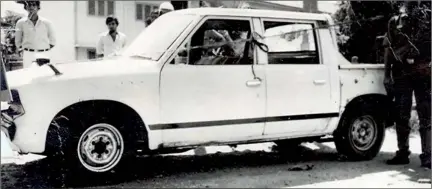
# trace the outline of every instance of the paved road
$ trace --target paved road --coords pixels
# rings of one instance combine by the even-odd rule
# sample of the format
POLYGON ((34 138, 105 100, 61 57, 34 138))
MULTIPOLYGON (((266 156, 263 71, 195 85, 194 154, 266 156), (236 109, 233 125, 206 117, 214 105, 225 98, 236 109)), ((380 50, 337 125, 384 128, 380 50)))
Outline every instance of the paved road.
MULTIPOLYGON (((420 151, 419 147, 420 142, 418 136, 413 136, 411 144, 414 155, 411 159, 412 164, 404 166, 386 166, 383 161, 392 156, 396 146, 395 144, 396 138, 393 131, 388 131, 381 153, 373 161, 359 162, 351 162, 343 161, 337 154, 332 143, 318 144, 305 144, 302 152, 298 155, 284 155, 271 150, 272 143, 239 146, 235 151, 228 147, 206 147, 206 153, 198 156, 190 156, 194 151, 174 156, 162 156, 141 158, 125 172, 115 174, 115 178, 109 182, 101 181, 96 181, 92 178, 79 181, 82 187, 93 188, 163 188, 198 187, 202 188, 225 187, 261 187, 265 188, 306 187, 374 187, 394 188, 396 187, 431 188, 431 183, 418 183, 418 179, 431 179, 431 171, 420 168, 417 156, 420 151), (309 170, 301 170, 308 166, 314 166, 309 170)), ((52 187, 45 174, 43 161, 37 161, 24 165, 2 164, 1 168, 2 188, 45 188, 52 187)))

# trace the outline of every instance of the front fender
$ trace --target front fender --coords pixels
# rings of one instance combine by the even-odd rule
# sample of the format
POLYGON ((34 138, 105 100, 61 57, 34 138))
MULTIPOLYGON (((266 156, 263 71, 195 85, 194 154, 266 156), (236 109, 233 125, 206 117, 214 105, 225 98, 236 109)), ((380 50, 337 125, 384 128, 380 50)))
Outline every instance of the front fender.
POLYGON ((81 101, 102 100, 116 101, 124 104, 135 110, 147 124, 158 123, 159 115, 159 83, 158 74, 149 74, 145 75, 107 77, 66 80, 60 80, 49 82, 43 82, 35 84, 24 85, 17 88, 23 105, 25 110, 25 114, 15 120, 16 128, 16 134, 12 142, 20 148, 22 152, 41 153, 44 151, 47 132, 51 122, 57 114, 65 108, 81 101))

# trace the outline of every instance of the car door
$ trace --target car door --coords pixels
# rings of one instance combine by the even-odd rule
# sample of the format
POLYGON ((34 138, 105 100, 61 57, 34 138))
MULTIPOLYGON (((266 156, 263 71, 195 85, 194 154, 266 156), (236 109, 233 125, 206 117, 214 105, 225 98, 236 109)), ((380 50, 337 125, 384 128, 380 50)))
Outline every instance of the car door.
POLYGON ((267 86, 267 110, 266 114, 267 120, 264 133, 266 137, 288 136, 306 136, 322 130, 332 118, 338 116, 338 97, 332 93, 332 87, 338 87, 334 79, 330 77, 330 66, 322 62, 318 32, 315 30, 316 22, 312 21, 308 21, 277 19, 263 19, 261 23, 265 43, 269 46, 269 51, 266 55, 267 64, 265 69, 267 86))
POLYGON ((215 31, 223 33, 225 27, 243 30, 237 35, 244 36, 252 32, 252 19, 247 17, 206 17, 198 25, 179 48, 179 50, 170 63, 165 64, 161 72, 160 86, 161 116, 162 124, 156 126, 152 129, 162 129, 164 146, 181 146, 207 143, 205 144, 247 140, 261 136, 264 129, 265 119, 266 87, 264 69, 263 65, 252 65, 257 63, 255 51, 248 51, 251 57, 243 61, 239 61, 235 58, 223 55, 214 55, 220 52, 222 48, 215 48, 203 50, 202 46, 211 42, 211 37, 215 31), (244 30, 249 30, 246 34, 244 30), (215 29, 211 29, 214 25, 215 29))

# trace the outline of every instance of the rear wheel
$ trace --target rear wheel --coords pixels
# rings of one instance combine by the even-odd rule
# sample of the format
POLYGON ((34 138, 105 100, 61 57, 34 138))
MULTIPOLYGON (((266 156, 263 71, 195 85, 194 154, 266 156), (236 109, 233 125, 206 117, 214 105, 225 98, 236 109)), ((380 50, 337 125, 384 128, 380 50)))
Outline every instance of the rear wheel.
POLYGON ((344 155, 349 159, 354 160, 369 160, 374 158, 379 152, 383 143, 385 134, 385 117, 382 111, 380 113, 380 108, 372 105, 365 104, 347 109, 340 121, 339 128, 335 131, 334 136, 335 144, 338 152, 344 155))

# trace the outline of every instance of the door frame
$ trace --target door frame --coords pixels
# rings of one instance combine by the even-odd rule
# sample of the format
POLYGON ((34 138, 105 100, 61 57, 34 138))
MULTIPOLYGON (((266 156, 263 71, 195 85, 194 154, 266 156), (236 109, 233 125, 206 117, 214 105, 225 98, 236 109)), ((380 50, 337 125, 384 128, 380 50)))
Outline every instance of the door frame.
MULTIPOLYGON (((182 34, 182 38, 177 41, 180 41, 174 44, 176 45, 172 45, 167 55, 167 59, 164 61, 160 71, 159 90, 159 94, 162 95, 162 74, 165 66, 170 66, 171 62, 175 59, 180 48, 186 45, 190 45, 190 41, 192 37, 203 24, 207 21, 212 19, 233 20, 240 20, 249 21, 250 25, 251 32, 254 32, 256 27, 254 24, 253 18, 248 16, 226 16, 210 15, 199 18, 194 23, 194 27, 187 29, 186 33, 182 34)), ((249 66, 251 67, 256 66, 255 69, 261 70, 260 78, 263 79, 263 89, 264 97, 262 97, 264 101, 263 111, 263 116, 265 116, 266 110, 266 89, 264 65, 258 65, 257 48, 253 48, 253 64, 249 65, 228 65, 224 67, 237 66, 249 66)), ((263 117, 258 117, 256 118, 250 118, 234 120, 225 120, 232 123, 225 126, 236 125, 247 125, 254 124, 255 120, 259 119, 263 119, 263 117), (250 123, 242 123, 240 122, 252 122, 250 123)), ((223 120, 210 121, 199 122, 183 123, 179 123, 188 128, 195 128, 191 125, 195 125, 197 123, 201 123, 205 125, 225 125, 223 120)), ((220 143, 227 142, 239 142, 243 140, 254 139, 261 139, 265 126, 265 122, 259 122, 263 124, 262 125, 259 132, 259 135, 253 137, 245 138, 239 138, 235 141, 225 141, 221 140, 220 143)), ((195 143, 182 143, 184 142, 176 143, 165 143, 164 138, 162 133, 162 141, 164 141, 163 145, 168 147, 181 146, 198 145, 195 143)), ((157 129, 154 130, 160 130, 167 127, 172 127, 174 124, 169 124, 160 123, 162 124, 151 125, 157 129)), ((224 65, 190 65, 189 62, 185 65, 177 65, 183 67, 222 66, 224 65)), ((159 108, 160 116, 163 116, 163 109, 159 108)), ((160 102, 159 104, 162 105, 162 98, 159 98, 160 102)), ((251 79, 253 79, 252 74, 252 70, 250 70, 251 74, 251 79)), ((161 117, 161 121, 164 119, 161 117)))
MULTIPOLYGON (((309 123, 316 124, 322 124, 326 127, 330 121, 339 116, 339 109, 330 108, 333 110, 326 112, 322 112, 317 114, 303 115, 285 115, 273 117, 275 115, 266 115, 268 120, 264 129, 263 134, 265 138, 293 137, 302 137, 313 136, 320 132, 322 128, 317 128, 313 131, 309 133, 297 133, 293 132, 291 133, 283 132, 275 134, 266 134, 269 125, 279 121, 286 122, 292 122, 292 124, 304 125, 309 123), (327 124, 324 124, 325 121, 327 124)), ((330 93, 330 101, 337 100, 334 98, 340 98, 333 95, 332 88, 338 86, 333 86, 334 82, 331 74, 333 73, 332 69, 332 65, 328 60, 324 58, 323 54, 322 43, 319 29, 314 30, 314 41, 316 50, 318 54, 319 63, 308 65, 311 66, 324 66, 327 71, 327 77, 329 81, 330 93)), ((264 22, 266 21, 285 22, 312 24, 314 29, 318 27, 318 20, 313 20, 285 18, 281 18, 259 17, 259 28, 255 28, 257 32, 265 38, 265 33, 264 22)), ((271 66, 268 61, 268 53, 264 52, 259 54, 261 60, 266 67, 271 66)), ((287 64, 286 67, 298 66, 302 66, 302 64, 293 64, 291 65, 287 64)), ((267 98, 266 105, 266 110, 268 111, 269 106, 267 98)), ((270 86, 266 84, 267 88, 270 86)), ((266 76, 268 73, 266 70, 266 76)), ((268 94, 268 88, 267 91, 268 94)))

